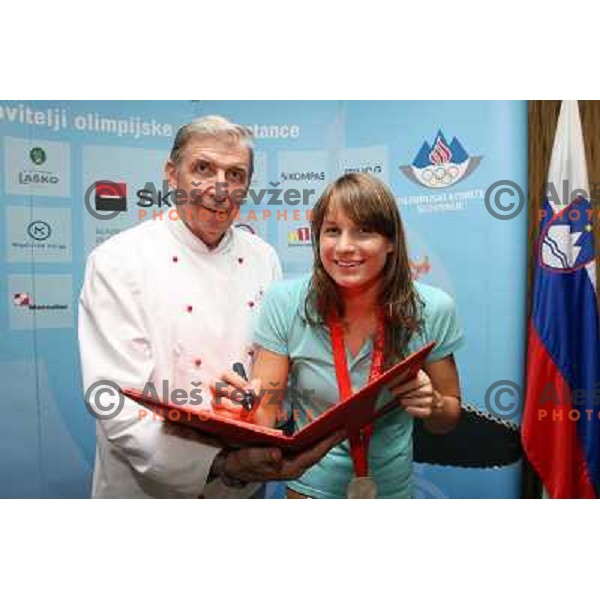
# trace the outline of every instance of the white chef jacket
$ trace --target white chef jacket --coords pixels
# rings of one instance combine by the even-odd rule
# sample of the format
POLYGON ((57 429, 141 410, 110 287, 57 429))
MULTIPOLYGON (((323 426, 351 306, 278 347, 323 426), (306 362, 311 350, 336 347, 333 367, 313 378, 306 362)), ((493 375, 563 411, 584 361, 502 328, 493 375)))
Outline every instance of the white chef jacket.
MULTIPOLYGON (((210 384, 239 360, 249 369, 252 353, 252 329, 264 292, 273 281, 281 277, 281 265, 274 249, 256 235, 232 227, 212 251, 180 221, 162 220, 148 221, 114 236, 96 248, 89 256, 79 306, 79 339, 84 389, 101 380, 110 380, 123 387, 143 389, 148 382, 153 383, 159 396, 163 398, 165 381, 170 389, 200 390, 203 408, 211 409, 210 384)), ((191 429, 162 422, 151 415, 141 418, 140 405, 127 397, 119 414, 107 420, 97 420, 97 446, 92 495, 101 498, 188 498, 250 495, 257 487, 249 485, 241 490, 225 487, 220 480, 205 484, 211 465, 220 448, 191 429)))

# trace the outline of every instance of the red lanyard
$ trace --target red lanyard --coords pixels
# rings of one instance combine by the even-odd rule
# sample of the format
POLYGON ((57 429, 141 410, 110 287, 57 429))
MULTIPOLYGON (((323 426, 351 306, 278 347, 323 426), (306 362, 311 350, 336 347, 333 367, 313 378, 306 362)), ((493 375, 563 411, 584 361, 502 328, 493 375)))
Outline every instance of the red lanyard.
MULTIPOLYGON (((331 314, 328 319, 328 326, 330 330, 338 388, 341 402, 347 400, 352 394, 351 380, 346 358, 346 352, 341 323, 337 317, 331 314)), ((368 477, 368 448, 374 425, 370 424, 349 438, 355 473, 357 477, 368 477)), ((369 382, 383 372, 383 350, 385 333, 383 311, 379 310, 378 315, 377 326, 369 378, 369 382)))

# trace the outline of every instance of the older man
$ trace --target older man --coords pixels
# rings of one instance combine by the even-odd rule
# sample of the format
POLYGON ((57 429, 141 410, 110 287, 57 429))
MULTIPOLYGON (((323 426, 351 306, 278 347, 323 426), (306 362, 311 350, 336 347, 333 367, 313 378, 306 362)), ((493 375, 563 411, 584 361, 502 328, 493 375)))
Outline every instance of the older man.
MULTIPOLYGON (((257 236, 232 227, 236 210, 250 183, 253 169, 253 149, 249 131, 220 117, 205 117, 180 128, 164 171, 171 187, 177 189, 177 214, 158 220, 147 221, 115 236, 94 250, 89 257, 80 301, 79 338, 85 390, 100 380, 108 380, 122 387, 156 389, 161 396, 179 390, 211 407, 209 387, 236 362, 250 364, 252 326, 267 287, 282 274, 275 250, 257 236)), ((285 459, 277 449, 249 448, 233 451, 208 443, 192 430, 142 415, 137 404, 126 397, 122 409, 115 416, 97 419, 97 450, 92 493, 94 497, 164 498, 248 496, 257 489, 251 482, 295 478, 320 458, 340 439, 330 439, 305 454, 285 459)), ((89 397, 90 407, 99 407, 102 401, 98 393, 89 397)))

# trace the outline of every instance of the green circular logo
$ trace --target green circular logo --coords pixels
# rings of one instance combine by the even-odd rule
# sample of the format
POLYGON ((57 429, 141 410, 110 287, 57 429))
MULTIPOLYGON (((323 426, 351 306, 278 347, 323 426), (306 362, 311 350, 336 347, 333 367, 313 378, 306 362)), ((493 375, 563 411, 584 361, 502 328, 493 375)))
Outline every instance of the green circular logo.
POLYGON ((43 164, 46 160, 46 152, 42 148, 38 147, 33 147, 30 152, 30 158, 34 164, 39 165, 43 164))

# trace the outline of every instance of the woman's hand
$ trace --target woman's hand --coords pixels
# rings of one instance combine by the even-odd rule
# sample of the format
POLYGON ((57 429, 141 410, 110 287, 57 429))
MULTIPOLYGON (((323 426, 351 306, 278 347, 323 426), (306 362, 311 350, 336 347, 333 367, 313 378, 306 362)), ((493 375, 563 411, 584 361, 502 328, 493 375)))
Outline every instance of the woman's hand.
POLYGON ((390 390, 396 399, 409 415, 415 418, 427 419, 431 417, 434 411, 443 410, 444 402, 443 397, 434 389, 430 378, 423 370, 419 370, 416 377, 404 382, 390 385, 390 390))
POLYGON ((213 411, 217 414, 232 419, 255 423, 257 422, 258 410, 260 402, 261 384, 261 379, 253 379, 250 383, 232 371, 221 374, 221 380, 217 381, 211 386, 213 411))
POLYGON ((289 368, 289 357, 277 354, 258 346, 255 354, 252 375, 258 376, 248 382, 234 372, 223 373, 220 380, 210 387, 213 395, 212 405, 215 412, 227 417, 257 424, 264 427, 275 428, 286 391, 289 368), (251 411, 244 407, 244 393, 254 393, 251 411), (262 381, 268 382, 268 389, 262 389, 262 381))
POLYGON ((427 429, 434 433, 445 433, 453 429, 459 421, 461 412, 460 388, 458 374, 453 354, 437 361, 426 363, 424 370, 420 370, 415 378, 404 382, 392 383, 389 389, 408 414, 416 418, 423 419, 427 429))

